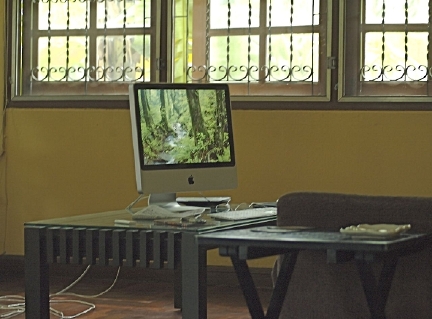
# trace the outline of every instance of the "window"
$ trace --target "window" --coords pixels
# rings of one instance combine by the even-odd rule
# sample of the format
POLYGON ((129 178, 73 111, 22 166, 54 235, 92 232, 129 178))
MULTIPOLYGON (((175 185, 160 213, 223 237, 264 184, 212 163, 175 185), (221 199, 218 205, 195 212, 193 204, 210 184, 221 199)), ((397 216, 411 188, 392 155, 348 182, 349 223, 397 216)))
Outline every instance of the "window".
MULTIPOLYGON (((328 74, 327 61, 329 44, 327 23, 329 22, 327 1, 309 0, 296 1, 258 0, 195 0, 187 12, 193 11, 193 20, 188 35, 181 35, 181 39, 190 39, 190 45, 183 44, 179 37, 175 43, 181 43, 180 49, 176 46, 174 52, 179 53, 183 47, 187 49, 189 59, 181 66, 175 68, 174 79, 184 81, 216 82, 221 81, 230 83, 232 94, 244 97, 259 96, 276 96, 327 97, 328 74)), ((187 1, 176 1, 181 4, 187 1)))
POLYGON ((12 65, 23 72, 15 74, 16 94, 25 96, 80 95, 104 94, 111 93, 124 93, 126 84, 132 81, 144 81, 157 80, 155 68, 150 67, 151 58, 157 56, 158 41, 156 35, 156 0, 127 1, 43 0, 16 1, 14 11, 16 19, 14 25, 23 26, 15 30, 17 36, 22 42, 15 43, 12 65))
POLYGON ((340 94, 341 99, 362 101, 366 99, 390 101, 416 100, 421 101, 429 100, 432 95, 431 78, 430 36, 431 26, 430 0, 350 0, 341 2, 341 17, 343 33, 341 37, 343 41, 340 58, 343 63, 339 80, 342 84, 340 94))
POLYGON ((268 99, 296 99, 329 100, 330 72, 326 65, 331 46, 329 42, 331 1, 321 0, 284 1, 279 0, 64 0, 7 0, 8 6, 10 86, 10 99, 90 99, 107 95, 126 96, 128 83, 137 81, 146 82, 225 82, 230 84, 233 96, 246 100, 264 96, 268 99))

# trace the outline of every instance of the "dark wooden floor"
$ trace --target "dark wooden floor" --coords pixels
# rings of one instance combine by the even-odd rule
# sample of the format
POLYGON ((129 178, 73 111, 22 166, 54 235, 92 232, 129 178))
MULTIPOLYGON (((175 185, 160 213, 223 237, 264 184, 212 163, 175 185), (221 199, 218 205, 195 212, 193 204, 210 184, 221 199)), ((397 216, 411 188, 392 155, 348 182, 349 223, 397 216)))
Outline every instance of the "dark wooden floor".
MULTIPOLYGON (((99 297, 90 299, 73 296, 66 296, 55 298, 75 301, 80 300, 95 304, 96 308, 90 312, 77 318, 96 319, 106 318, 115 319, 132 319, 137 318, 156 319, 178 319, 182 318, 181 310, 173 308, 173 288, 172 279, 173 273, 168 270, 134 270, 123 268, 120 272, 118 280, 113 288, 105 294, 99 297)), ((230 267, 217 267, 216 271, 209 271, 208 300, 208 319, 243 319, 250 318, 250 316, 236 278, 230 267)), ((95 295, 107 289, 112 283, 116 275, 117 269, 109 267, 93 267, 78 284, 73 287, 69 292, 84 295, 95 295)), ((67 269, 62 266, 50 271, 50 293, 54 293, 66 287, 79 276, 84 268, 67 269)), ((0 274, 0 297, 8 295, 19 295, 24 296, 24 278, 20 271, 0 274)), ((271 292, 271 285, 270 276, 266 270, 258 270, 254 275, 257 279, 260 297, 266 308, 271 292)), ((65 316, 71 316, 87 308, 85 306, 75 303, 55 303, 51 305, 56 309, 63 312, 65 316)), ((24 313, 13 318, 20 319, 25 318, 24 313)), ((5 305, 9 303, 0 299, 0 304, 5 305)), ((6 312, 0 309, 0 315, 6 312)), ((50 318, 58 318, 52 314, 50 318)))

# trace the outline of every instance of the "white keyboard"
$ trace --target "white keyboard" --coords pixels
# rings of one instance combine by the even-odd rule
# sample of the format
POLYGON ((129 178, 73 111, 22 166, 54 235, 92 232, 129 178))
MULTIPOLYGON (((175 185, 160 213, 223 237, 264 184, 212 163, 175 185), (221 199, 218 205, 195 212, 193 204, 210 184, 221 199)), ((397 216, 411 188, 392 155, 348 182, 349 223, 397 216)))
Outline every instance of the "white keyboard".
POLYGON ((254 218, 267 217, 276 216, 277 212, 277 207, 266 207, 264 208, 253 208, 241 210, 232 211, 216 213, 213 213, 209 215, 213 218, 220 220, 226 220, 235 221, 254 218))

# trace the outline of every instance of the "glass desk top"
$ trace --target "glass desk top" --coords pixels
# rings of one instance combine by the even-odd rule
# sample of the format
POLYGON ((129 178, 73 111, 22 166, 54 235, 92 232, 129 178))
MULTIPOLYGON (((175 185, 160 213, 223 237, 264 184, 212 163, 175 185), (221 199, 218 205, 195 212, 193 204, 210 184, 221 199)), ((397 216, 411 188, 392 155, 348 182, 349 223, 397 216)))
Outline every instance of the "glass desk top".
POLYGON ((123 210, 111 211, 73 216, 26 222, 25 226, 69 227, 101 228, 106 229, 141 229, 164 230, 173 230, 185 232, 196 232, 198 233, 210 231, 216 231, 220 229, 226 229, 251 226, 259 224, 276 222, 276 216, 264 217, 257 218, 238 221, 216 221, 210 217, 212 215, 205 213, 200 216, 207 221, 205 224, 196 224, 185 226, 178 226, 163 224, 158 224, 151 220, 137 220, 135 224, 117 224, 114 220, 125 220, 132 221, 132 215, 124 209, 123 210))

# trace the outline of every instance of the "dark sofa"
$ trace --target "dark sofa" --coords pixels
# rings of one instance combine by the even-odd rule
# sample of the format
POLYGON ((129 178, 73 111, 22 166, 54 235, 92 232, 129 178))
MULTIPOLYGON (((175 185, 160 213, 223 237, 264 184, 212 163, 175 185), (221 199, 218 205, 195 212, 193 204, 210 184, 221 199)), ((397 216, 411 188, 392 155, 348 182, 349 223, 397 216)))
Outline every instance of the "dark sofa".
MULTIPOLYGON (((304 226, 319 227, 338 230, 342 227, 364 223, 374 224, 376 223, 411 224, 411 232, 432 232, 432 198, 353 195, 345 194, 305 192, 286 194, 279 199, 277 222, 279 226, 304 226)), ((338 263, 327 263, 326 253, 321 251, 302 251, 299 255, 282 310, 280 318, 294 318, 298 319, 317 318, 346 319, 353 318, 357 319, 370 318, 369 310, 354 260, 338 263)), ((424 250, 399 259, 386 308, 386 319, 432 319, 432 248, 428 247, 424 250)), ((377 276, 381 266, 378 262, 373 265, 377 276)), ((277 274, 278 260, 273 270, 273 276, 277 274)))

